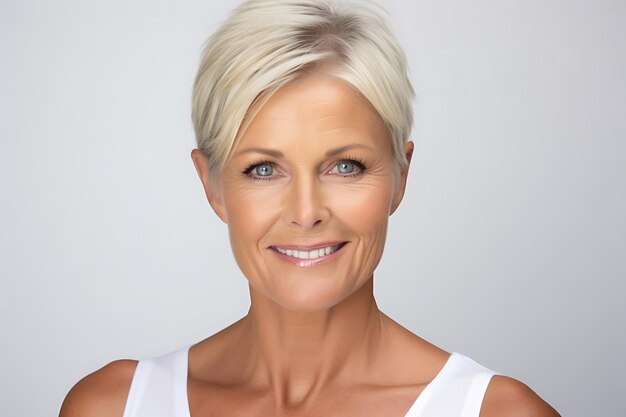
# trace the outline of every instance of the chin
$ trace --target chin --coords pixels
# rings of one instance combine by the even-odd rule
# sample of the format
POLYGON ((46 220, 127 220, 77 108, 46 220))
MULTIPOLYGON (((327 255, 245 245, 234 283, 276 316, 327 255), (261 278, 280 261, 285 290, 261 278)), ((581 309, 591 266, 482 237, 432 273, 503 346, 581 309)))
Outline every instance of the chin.
POLYGON ((335 291, 322 292, 320 291, 298 291, 298 292, 280 300, 280 305, 284 308, 290 311, 297 312, 310 313, 326 311, 336 306, 349 297, 350 294, 339 294, 335 291))
POLYGON ((283 286, 275 290, 268 290, 267 288, 262 291, 257 291, 265 298, 270 300, 286 310, 293 312, 310 313, 326 311, 337 305, 350 296, 351 292, 346 289, 343 291, 335 286, 324 285, 321 283, 317 285, 299 285, 290 289, 283 286))

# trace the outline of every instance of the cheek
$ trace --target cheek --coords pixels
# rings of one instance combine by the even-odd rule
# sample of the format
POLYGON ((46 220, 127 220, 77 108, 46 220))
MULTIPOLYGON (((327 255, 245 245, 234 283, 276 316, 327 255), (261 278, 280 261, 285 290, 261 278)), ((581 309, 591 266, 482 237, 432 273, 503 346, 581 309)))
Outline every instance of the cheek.
POLYGON ((233 187, 224 196, 224 200, 225 208, 228 214, 228 225, 229 231, 233 245, 233 250, 237 251, 244 248, 242 246, 258 245, 267 232, 275 222, 278 208, 276 204, 273 204, 272 191, 261 189, 252 190, 246 187, 233 187))
POLYGON ((332 202, 333 212, 336 216, 352 230, 360 234, 367 234, 376 233, 381 227, 385 229, 388 220, 391 203, 391 196, 390 187, 387 182, 373 182, 369 183, 359 183, 351 186, 334 189, 329 192, 329 197, 332 202))

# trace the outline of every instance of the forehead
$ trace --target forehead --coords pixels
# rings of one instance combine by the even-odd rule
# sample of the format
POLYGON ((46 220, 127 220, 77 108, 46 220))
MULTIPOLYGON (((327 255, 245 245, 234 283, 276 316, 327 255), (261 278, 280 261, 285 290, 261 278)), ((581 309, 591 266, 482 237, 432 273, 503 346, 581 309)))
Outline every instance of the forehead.
POLYGON ((287 147, 314 143, 318 146, 344 144, 348 142, 365 142, 369 145, 388 147, 390 143, 385 125, 375 109, 353 88, 345 82, 335 77, 316 73, 289 83, 277 91, 258 112, 238 142, 236 148, 255 146, 287 147))

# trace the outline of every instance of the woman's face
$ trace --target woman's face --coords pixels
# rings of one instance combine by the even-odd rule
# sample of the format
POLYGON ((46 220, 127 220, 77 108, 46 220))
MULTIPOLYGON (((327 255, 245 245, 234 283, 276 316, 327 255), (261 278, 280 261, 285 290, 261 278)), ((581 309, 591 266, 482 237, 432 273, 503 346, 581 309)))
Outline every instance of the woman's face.
MULTIPOLYGON (((401 201, 407 170, 402 171, 400 184, 395 179, 395 168, 390 140, 383 122, 374 109, 348 85, 338 79, 320 74, 314 74, 284 86, 264 105, 235 146, 232 158, 222 172, 213 187, 203 180, 210 200, 217 213, 228 225, 232 248, 237 262, 253 290, 287 309, 295 311, 317 311, 329 308, 351 295, 370 278, 382 255, 389 216, 401 201)), ((410 156, 413 146, 410 142, 404 147, 410 156)))

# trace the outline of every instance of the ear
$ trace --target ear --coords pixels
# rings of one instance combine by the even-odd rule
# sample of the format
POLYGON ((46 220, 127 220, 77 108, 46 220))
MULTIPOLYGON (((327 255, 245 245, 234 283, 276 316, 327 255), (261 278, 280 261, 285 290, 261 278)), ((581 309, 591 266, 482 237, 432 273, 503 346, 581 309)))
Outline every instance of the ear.
POLYGON ((208 161, 206 156, 198 149, 194 149, 191 153, 191 157, 196 170, 201 181, 208 201, 214 211, 221 220, 225 223, 227 223, 226 211, 224 207, 223 198, 221 187, 217 180, 210 181, 209 176, 208 161))
POLYGON ((401 169, 399 180, 399 183, 396 188, 393 201, 390 212, 390 215, 394 213, 398 207, 403 198, 406 186, 407 178, 410 165, 414 148, 414 144, 411 140, 404 144, 404 151, 406 155, 407 161, 406 166, 401 169))

